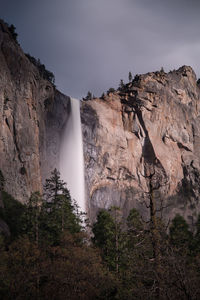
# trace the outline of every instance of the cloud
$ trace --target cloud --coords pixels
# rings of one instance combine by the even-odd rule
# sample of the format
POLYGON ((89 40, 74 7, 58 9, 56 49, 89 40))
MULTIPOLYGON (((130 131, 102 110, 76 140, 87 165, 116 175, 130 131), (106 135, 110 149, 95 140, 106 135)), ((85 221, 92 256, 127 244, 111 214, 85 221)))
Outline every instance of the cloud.
POLYGON ((15 24, 20 37, 21 44, 26 51, 41 59, 49 69, 55 73, 57 86, 65 93, 77 97, 83 97, 89 90, 98 95, 112 86, 117 86, 121 78, 126 79, 130 69, 133 73, 141 73, 159 69, 163 66, 166 70, 173 69, 184 64, 191 64, 199 77, 198 65, 199 41, 199 13, 200 5, 199 1, 173 0, 164 1, 160 0, 77 0, 70 1, 62 0, 27 1, 23 0, 14 1, 3 0, 1 7, 2 17, 15 24))

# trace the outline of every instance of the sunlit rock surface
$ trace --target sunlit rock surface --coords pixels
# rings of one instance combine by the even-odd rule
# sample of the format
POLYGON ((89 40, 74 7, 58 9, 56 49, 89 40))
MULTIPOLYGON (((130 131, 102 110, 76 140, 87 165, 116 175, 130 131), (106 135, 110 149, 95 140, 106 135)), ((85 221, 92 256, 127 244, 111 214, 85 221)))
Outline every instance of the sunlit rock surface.
POLYGON ((121 206, 126 216, 130 208, 135 207, 147 218, 149 214, 148 203, 149 181, 150 175, 154 188, 158 211, 161 210, 166 219, 173 218, 176 213, 180 213, 192 224, 200 210, 200 120, 200 110, 199 88, 196 82, 196 77, 191 67, 183 66, 178 70, 167 73, 161 72, 150 73, 136 77, 134 81, 124 86, 122 90, 108 95, 101 99, 93 99, 82 103, 82 119, 85 163, 85 174, 88 203, 88 211, 92 220, 99 208, 108 208, 113 205, 121 206))

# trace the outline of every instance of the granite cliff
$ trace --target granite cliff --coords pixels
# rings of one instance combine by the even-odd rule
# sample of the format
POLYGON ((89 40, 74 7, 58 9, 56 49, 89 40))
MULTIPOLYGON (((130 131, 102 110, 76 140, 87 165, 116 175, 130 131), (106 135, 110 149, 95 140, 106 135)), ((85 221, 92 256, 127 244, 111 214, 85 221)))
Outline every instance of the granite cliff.
POLYGON ((2 21, 0 21, 0 169, 5 179, 5 190, 21 202, 25 201, 33 191, 42 191, 42 181, 49 175, 51 170, 58 165, 59 147, 62 130, 67 118, 70 109, 69 98, 57 91, 53 84, 41 76, 37 67, 29 60, 13 37, 7 25, 2 21))
POLYGON ((84 143, 85 175, 88 202, 88 208, 91 219, 95 219, 95 213, 102 207, 108 208, 112 205, 120 206, 126 215, 130 208, 135 207, 148 219, 149 209, 148 210, 150 186, 154 191, 154 197, 156 198, 157 208, 167 219, 174 217, 176 213, 181 213, 192 225, 200 211, 200 97, 200 90, 197 83, 195 74, 191 67, 184 66, 179 69, 168 73, 161 71, 138 76, 132 81, 119 90, 99 99, 93 99, 83 103, 82 108, 83 139, 84 143))
MULTIPOLYGON (((148 207, 150 188, 153 188, 158 210, 168 219, 173 217, 177 212, 182 215, 193 225, 200 210, 200 113, 200 90, 196 81, 196 77, 191 67, 183 66, 178 70, 167 73, 163 71, 136 76, 133 81, 125 85, 121 89, 102 97, 82 102, 81 115, 84 148, 86 197, 90 219, 94 220, 97 211, 101 208, 108 208, 113 205, 120 206, 126 216, 130 208, 135 207, 147 218, 149 214, 148 207)), ((51 82, 43 78, 38 69, 22 51, 4 22, 0 21, 0 164, 0 169, 5 179, 5 190, 21 202, 25 201, 34 190, 42 191, 42 183, 54 167, 58 167, 60 146, 63 131, 70 112, 70 98, 60 93, 51 82)))

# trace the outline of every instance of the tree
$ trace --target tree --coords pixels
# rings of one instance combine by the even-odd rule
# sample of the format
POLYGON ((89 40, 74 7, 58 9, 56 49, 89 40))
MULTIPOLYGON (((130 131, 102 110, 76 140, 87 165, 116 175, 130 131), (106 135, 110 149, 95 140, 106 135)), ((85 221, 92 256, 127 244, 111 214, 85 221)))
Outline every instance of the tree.
POLYGON ((16 28, 12 23, 8 28, 15 42, 18 43, 17 38, 18 35, 15 30, 16 30, 16 28))
POLYGON ((109 297, 114 288, 114 282, 113 278, 102 264, 102 262, 98 251, 89 245, 89 243, 80 243, 79 241, 86 238, 81 237, 82 234, 71 235, 66 231, 62 238, 61 245, 50 248, 50 252, 48 256, 51 257, 51 262, 48 266, 48 280, 45 289, 45 299, 75 299, 114 299, 109 297))
POLYGON ((97 216, 97 220, 94 224, 92 230, 92 231, 94 235, 93 240, 94 244, 100 248, 102 252, 102 257, 105 261, 109 267, 109 268, 113 270, 114 268, 114 251, 113 247, 114 241, 114 236, 115 228, 114 221, 109 212, 105 210, 100 210, 97 216))
POLYGON ((145 228, 140 215, 137 210, 133 208, 133 209, 130 210, 127 220, 127 244, 129 249, 134 249, 143 244, 144 244, 145 238, 145 228))
POLYGON ((24 230, 26 234, 28 234, 29 237, 36 242, 37 246, 39 241, 40 221, 40 213, 42 200, 41 196, 39 192, 33 192, 31 196, 26 204, 25 214, 24 215, 25 223, 24 230))
POLYGON ((129 82, 132 82, 133 78, 132 73, 130 71, 128 76, 129 82))
POLYGON ((107 90, 107 95, 109 95, 109 93, 114 93, 115 91, 115 89, 111 87, 112 88, 109 88, 108 92, 107 90))
POLYGON ((60 179, 60 175, 59 170, 55 169, 52 173, 50 178, 46 180, 44 187, 44 197, 43 202, 41 208, 41 227, 44 229, 42 233, 47 235, 52 243, 59 243, 61 235, 64 231, 64 230, 68 230, 72 233, 80 232, 81 228, 81 223, 80 214, 78 213, 76 205, 72 202, 69 190, 66 187, 66 183, 60 179))
POLYGON ((46 69, 45 65, 41 63, 40 59, 37 59, 29 54, 30 53, 27 53, 25 54, 27 58, 28 58, 30 62, 36 66, 40 74, 40 76, 46 80, 50 81, 54 86, 55 83, 55 78, 54 74, 50 71, 46 69))
POLYGON ((139 232, 137 231, 143 230, 144 227, 143 224, 141 217, 138 211, 134 208, 130 210, 127 220, 127 224, 128 228, 130 231, 134 231, 139 232))
POLYGON ((122 229, 122 216, 120 208, 115 206, 112 206, 109 211, 109 212, 113 219, 114 223, 114 241, 115 263, 115 269, 116 273, 119 273, 119 269, 121 264, 120 260, 123 256, 123 245, 122 238, 123 240, 122 229))
POLYGON ((124 83, 122 79, 121 78, 119 86, 119 90, 121 90, 121 92, 124 88, 124 83))
POLYGON ((100 248, 102 252, 102 257, 107 264, 110 270, 119 273, 121 264, 123 259, 123 236, 122 229, 121 212, 118 207, 110 207, 109 211, 105 210, 100 210, 97 216, 97 220, 94 224, 92 230, 94 235, 93 240, 94 244, 100 248))
POLYGON ((161 67, 160 72, 160 73, 164 74, 165 72, 163 67, 161 67))
POLYGON ((92 100, 94 96, 92 94, 90 91, 88 91, 87 96, 84 98, 82 99, 85 101, 92 100))
POLYGON ((192 239, 192 233, 190 232, 188 224, 186 222, 183 217, 178 214, 177 214, 173 220, 172 219, 172 223, 170 227, 170 241, 173 246, 178 250, 182 251, 188 249, 188 247, 190 247, 192 239))

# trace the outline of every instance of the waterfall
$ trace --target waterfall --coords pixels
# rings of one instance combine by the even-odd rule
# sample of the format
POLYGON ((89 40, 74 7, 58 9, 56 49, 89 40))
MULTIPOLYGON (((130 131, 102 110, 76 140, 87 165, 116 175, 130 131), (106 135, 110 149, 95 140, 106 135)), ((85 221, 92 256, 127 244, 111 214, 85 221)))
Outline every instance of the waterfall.
POLYGON ((80 114, 80 101, 71 97, 71 108, 70 115, 65 128, 62 139, 60 153, 60 170, 61 178, 67 183, 67 187, 70 191, 72 199, 75 199, 81 211, 85 212, 86 210, 85 200, 84 177, 84 168, 83 149, 82 134, 80 114))

